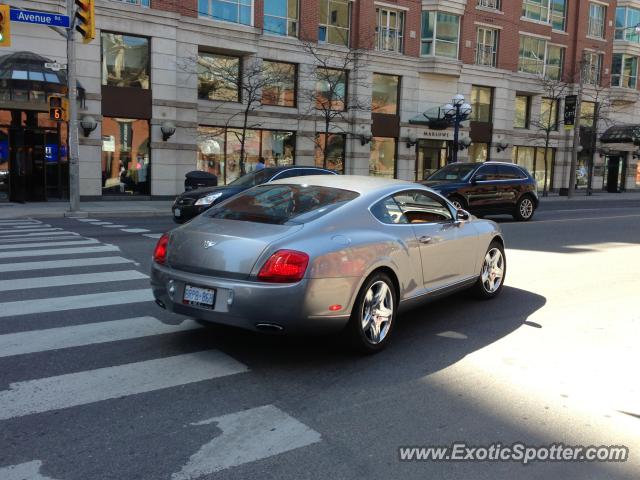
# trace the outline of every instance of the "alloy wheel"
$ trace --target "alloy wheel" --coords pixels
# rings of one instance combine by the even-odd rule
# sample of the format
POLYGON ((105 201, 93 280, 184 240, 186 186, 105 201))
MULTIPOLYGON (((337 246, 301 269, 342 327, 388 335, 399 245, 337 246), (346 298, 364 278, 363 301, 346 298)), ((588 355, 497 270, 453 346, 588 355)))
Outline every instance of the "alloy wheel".
POLYGON ((379 280, 372 284, 369 288, 363 300, 363 305, 361 319, 361 326, 367 340, 372 344, 379 344, 385 339, 390 329, 394 311, 393 296, 391 289, 386 282, 379 280))
POLYGON ((489 293, 495 293, 500 287, 502 283, 504 275, 504 258, 499 248, 492 248, 486 254, 483 265, 481 278, 484 289, 489 293))
POLYGON ((520 203, 519 211, 522 218, 527 219, 531 217, 533 213, 534 208, 533 203, 529 198, 524 198, 520 203))

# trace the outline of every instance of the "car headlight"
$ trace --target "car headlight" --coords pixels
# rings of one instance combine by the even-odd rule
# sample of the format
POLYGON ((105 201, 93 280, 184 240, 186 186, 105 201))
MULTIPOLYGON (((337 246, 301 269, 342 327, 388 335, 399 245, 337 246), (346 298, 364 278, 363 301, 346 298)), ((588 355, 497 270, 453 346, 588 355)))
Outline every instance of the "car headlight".
POLYGON ((216 200, 220 197, 221 197, 223 193, 221 192, 216 192, 218 193, 213 193, 199 199, 195 202, 195 205, 199 206, 203 206, 210 205, 216 200))

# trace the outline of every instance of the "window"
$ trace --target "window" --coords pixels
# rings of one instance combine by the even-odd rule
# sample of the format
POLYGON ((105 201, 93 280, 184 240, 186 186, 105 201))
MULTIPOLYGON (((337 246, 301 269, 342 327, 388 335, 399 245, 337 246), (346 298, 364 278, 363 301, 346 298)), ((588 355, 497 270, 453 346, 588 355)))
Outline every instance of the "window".
POLYGON ((546 45, 546 41, 540 38, 521 35, 520 40, 519 56, 518 71, 526 73, 530 73, 540 75, 544 74, 546 45))
MULTIPOLYGON (((240 177, 240 142, 242 133, 241 129, 237 129, 221 127, 210 127, 200 126, 198 130, 197 143, 198 147, 196 169, 214 174, 218 177, 218 185, 225 185, 240 177)), ((295 153, 295 133, 288 131, 260 130, 247 130, 245 137, 245 172, 253 172, 260 157, 265 158, 265 165, 269 167, 293 165, 295 153)))
POLYGON ((530 172, 537 182, 539 187, 544 187, 546 178, 546 189, 549 190, 552 179, 552 172, 555 156, 555 148, 548 148, 545 160, 545 151, 544 147, 514 146, 512 153, 514 163, 523 167, 530 172))
POLYGON ((149 48, 149 39, 141 37, 113 33, 101 32, 102 54, 102 85, 120 87, 124 87, 150 89, 149 48))
POLYGON ((529 129, 530 108, 531 102, 531 97, 523 95, 516 95, 515 100, 515 111, 514 128, 529 129))
POLYGON ((291 63, 277 62, 264 60, 262 66, 263 83, 262 94, 262 103, 266 105, 272 105, 290 107, 295 107, 296 103, 296 65, 291 63))
POLYGON ((480 163, 485 162, 489 160, 489 144, 484 142, 474 142, 469 146, 468 153, 468 157, 470 162, 480 163))
POLYGON ((586 84, 595 85, 599 85, 601 76, 603 54, 595 52, 585 52, 583 58, 583 82, 586 84))
POLYGON ((320 10, 319 41, 337 45, 349 46, 351 11, 351 2, 348 0, 320 0, 320 10))
POLYGON ((396 138, 373 137, 371 143, 369 167, 369 174, 373 176, 377 176, 390 178, 394 178, 395 174, 396 160, 396 138))
POLYGON ((623 54, 613 54, 611 76, 611 85, 614 86, 635 89, 637 84, 637 57, 623 54))
POLYGON ((615 40, 623 40, 640 43, 640 35, 636 32, 635 28, 640 22, 640 9, 628 7, 617 7, 616 11, 615 40))
POLYGON ((253 7, 253 0, 198 0, 198 13, 200 17, 207 17, 218 20, 247 25, 252 25, 253 7))
POLYGON ((552 5, 551 22, 553 30, 566 31, 566 0, 552 0, 552 5))
POLYGON ((557 80, 561 80, 563 75, 564 55, 565 48, 557 45, 548 44, 547 48, 545 66, 545 76, 550 79, 557 80))
POLYGON ((494 29, 482 27, 478 27, 477 30, 476 57, 476 64, 485 66, 496 67, 497 63, 497 54, 499 33, 498 29, 494 29))
POLYGON ((498 166, 496 165, 487 164, 480 167, 476 172, 474 176, 478 181, 490 181, 494 181, 499 180, 498 170, 498 166), (477 177, 481 175, 485 177, 480 180, 477 177))
POLYGON ((123 195, 150 195, 150 149, 149 144, 150 126, 148 120, 141 120, 105 117, 102 121, 102 156, 101 160, 102 174, 102 195, 116 194, 123 195))
POLYGON ((382 51, 387 51, 403 53, 404 12, 400 11, 376 8, 376 49, 382 51))
POLYGON ((432 55, 458 59, 459 27, 460 16, 441 12, 429 11, 422 11, 421 50, 421 55, 425 56, 432 55))
POLYGON ((510 180, 525 179, 525 174, 518 168, 513 166, 505 165, 497 165, 497 172, 499 180, 510 180))
POLYGON ((605 27, 606 9, 604 5, 593 3, 589 3, 589 13, 588 30, 587 35, 592 37, 599 38, 604 38, 605 27))
POLYGON ((472 113, 469 120, 481 122, 491 122, 492 116, 492 88, 490 87, 472 86, 470 101, 472 106, 472 113))
POLYGON ((113 0, 115 1, 119 1, 119 2, 128 4, 146 7, 150 7, 150 0, 113 0))
POLYGON ((317 133, 315 144, 315 167, 324 168, 341 173, 345 172, 345 154, 346 138, 345 134, 331 134, 317 133), (326 154, 326 163, 325 160, 325 152, 326 154))
POLYGON ((318 68, 316 71, 316 108, 324 110, 342 111, 346 110, 347 102, 347 72, 338 69, 318 68))
POLYGON ((580 111, 580 125, 586 127, 593 127, 595 116, 596 103, 589 101, 582 101, 580 111))
POLYGON ((500 0, 477 0, 477 6, 496 10, 500 10, 501 5, 500 4, 500 0))
POLYGON ((529 19, 547 23, 549 20, 550 0, 523 0, 522 7, 522 16, 529 19))
POLYGON ((197 67, 198 75, 198 97, 202 99, 212 100, 240 102, 240 58, 216 54, 204 53, 200 52, 198 55, 198 63, 197 67))
POLYGON ((264 0, 264 12, 263 27, 264 31, 270 34, 296 37, 298 26, 298 0, 264 0))
POLYGON ((542 98, 541 106, 540 121, 540 125, 543 130, 558 130, 558 100, 549 98, 542 98))
POLYGON ((452 213, 444 201, 429 194, 421 191, 404 191, 382 200, 372 206, 370 212, 381 222, 387 224, 437 223, 442 222, 449 222, 453 220, 452 213))
POLYGON ((400 80, 398 76, 375 73, 373 74, 372 95, 372 112, 375 113, 397 115, 399 109, 398 100, 398 96, 400 80))

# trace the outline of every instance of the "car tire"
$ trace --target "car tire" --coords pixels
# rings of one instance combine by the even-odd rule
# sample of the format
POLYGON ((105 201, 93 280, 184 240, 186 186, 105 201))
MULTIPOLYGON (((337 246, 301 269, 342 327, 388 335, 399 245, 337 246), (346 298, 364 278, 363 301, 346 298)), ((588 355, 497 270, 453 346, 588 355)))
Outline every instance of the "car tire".
POLYGON ((356 298, 346 332, 353 347, 361 353, 372 354, 381 351, 388 343, 394 328, 397 313, 398 295, 394 284, 388 275, 382 272, 375 272, 365 281, 356 298), (387 315, 372 315, 374 309, 387 315), (376 300, 379 295, 383 297, 376 300))
POLYGON ((533 198, 529 195, 523 195, 517 202, 515 211, 513 215, 514 219, 518 221, 529 221, 533 216, 535 212, 535 203, 533 198))
POLYGON ((473 294, 478 298, 484 300, 492 299, 499 295, 503 288, 506 276, 507 266, 504 248, 501 242, 494 240, 490 244, 484 257, 480 274, 477 281, 472 288, 473 294))
POLYGON ((448 198, 451 203, 458 209, 460 209, 467 210, 468 208, 467 202, 461 197, 457 195, 453 195, 448 198))

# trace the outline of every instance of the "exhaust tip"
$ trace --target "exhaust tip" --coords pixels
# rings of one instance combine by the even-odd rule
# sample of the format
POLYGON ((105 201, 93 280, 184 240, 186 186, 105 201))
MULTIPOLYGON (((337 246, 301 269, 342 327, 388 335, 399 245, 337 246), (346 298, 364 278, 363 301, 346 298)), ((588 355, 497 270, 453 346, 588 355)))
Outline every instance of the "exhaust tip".
POLYGON ((280 333, 284 331, 284 327, 280 325, 271 323, 258 323, 254 326, 259 330, 264 332, 275 333, 280 333))
POLYGON ((156 298, 155 302, 157 305, 164 309, 166 309, 166 306, 165 305, 161 300, 157 299, 156 298))

